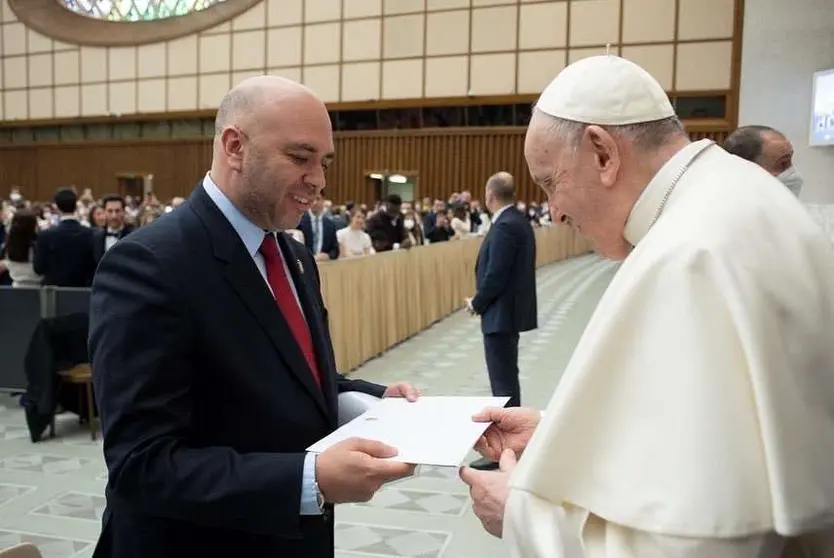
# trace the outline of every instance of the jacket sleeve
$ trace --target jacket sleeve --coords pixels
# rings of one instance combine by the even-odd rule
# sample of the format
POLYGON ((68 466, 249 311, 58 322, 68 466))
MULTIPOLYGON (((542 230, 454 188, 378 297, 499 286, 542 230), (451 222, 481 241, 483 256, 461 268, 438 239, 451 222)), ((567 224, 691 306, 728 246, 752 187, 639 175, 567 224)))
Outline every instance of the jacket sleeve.
POLYGON ((472 301, 472 306, 476 313, 480 315, 500 296, 507 286, 515 259, 515 255, 519 247, 519 235, 515 234, 509 224, 498 222, 490 233, 490 251, 488 265, 483 279, 478 286, 478 290, 472 301))

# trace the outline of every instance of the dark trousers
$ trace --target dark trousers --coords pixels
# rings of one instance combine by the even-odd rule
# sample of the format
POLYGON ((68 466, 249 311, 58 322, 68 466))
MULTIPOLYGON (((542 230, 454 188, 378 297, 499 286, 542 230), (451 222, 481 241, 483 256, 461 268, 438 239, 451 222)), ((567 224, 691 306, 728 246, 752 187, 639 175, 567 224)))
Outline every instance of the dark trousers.
POLYGON ((521 393, 519 379, 518 356, 519 333, 494 333, 484 335, 484 347, 487 367, 493 396, 509 396, 510 400, 506 407, 517 407, 521 405, 521 393))

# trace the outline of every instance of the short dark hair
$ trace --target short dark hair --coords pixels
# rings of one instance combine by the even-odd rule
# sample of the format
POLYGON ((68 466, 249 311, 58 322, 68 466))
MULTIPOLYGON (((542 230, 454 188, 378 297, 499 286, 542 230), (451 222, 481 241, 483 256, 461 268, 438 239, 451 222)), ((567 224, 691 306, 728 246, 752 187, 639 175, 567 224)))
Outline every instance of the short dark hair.
POLYGON ((101 206, 104 207, 111 202, 119 202, 124 210, 125 206, 125 202, 124 198, 116 194, 108 194, 103 197, 101 202, 101 206))
POLYGON ((781 136, 782 134, 776 130, 770 127, 762 125, 747 125, 739 128, 732 132, 725 140, 722 147, 729 153, 752 162, 756 162, 762 154, 764 142, 763 133, 770 132, 777 134, 781 136))
POLYGON ((75 212, 77 207, 77 202, 78 196, 74 189, 70 188, 61 188, 56 191, 53 200, 55 205, 60 212, 64 214, 71 214, 75 212))
POLYGON ((402 199, 400 195, 396 194, 392 194, 388 195, 386 200, 388 204, 396 206, 401 206, 402 204, 402 199))

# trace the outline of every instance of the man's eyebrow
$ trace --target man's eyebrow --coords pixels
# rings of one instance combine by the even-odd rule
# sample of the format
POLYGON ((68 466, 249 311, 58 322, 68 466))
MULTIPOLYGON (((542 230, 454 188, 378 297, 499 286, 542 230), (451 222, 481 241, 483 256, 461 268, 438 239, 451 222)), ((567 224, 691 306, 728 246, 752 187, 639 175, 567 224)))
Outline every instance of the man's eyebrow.
MULTIPOLYGON (((304 143, 292 143, 287 147, 291 150, 295 150, 306 151, 312 154, 318 153, 318 149, 314 146, 310 144, 304 143)), ((333 158, 335 153, 330 152, 323 155, 324 158, 333 158)))

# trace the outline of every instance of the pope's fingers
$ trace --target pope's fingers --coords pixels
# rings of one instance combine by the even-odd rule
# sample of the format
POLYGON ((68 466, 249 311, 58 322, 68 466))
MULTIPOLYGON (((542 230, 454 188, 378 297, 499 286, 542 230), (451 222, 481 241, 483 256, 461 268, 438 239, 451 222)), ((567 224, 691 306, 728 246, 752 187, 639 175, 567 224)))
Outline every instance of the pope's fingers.
POLYGON ((474 487, 478 482, 480 478, 480 472, 470 467, 464 466, 459 469, 459 475, 462 481, 467 484, 470 488, 474 487))
POLYGON ((495 422, 499 420, 506 409, 502 408, 488 407, 477 413, 472 416, 472 420, 475 422, 495 422))
POLYGON ((512 449, 506 448, 508 449, 504 449, 500 456, 499 465, 499 470, 503 472, 509 471, 514 468, 517 463, 517 458, 515 453, 512 449))

